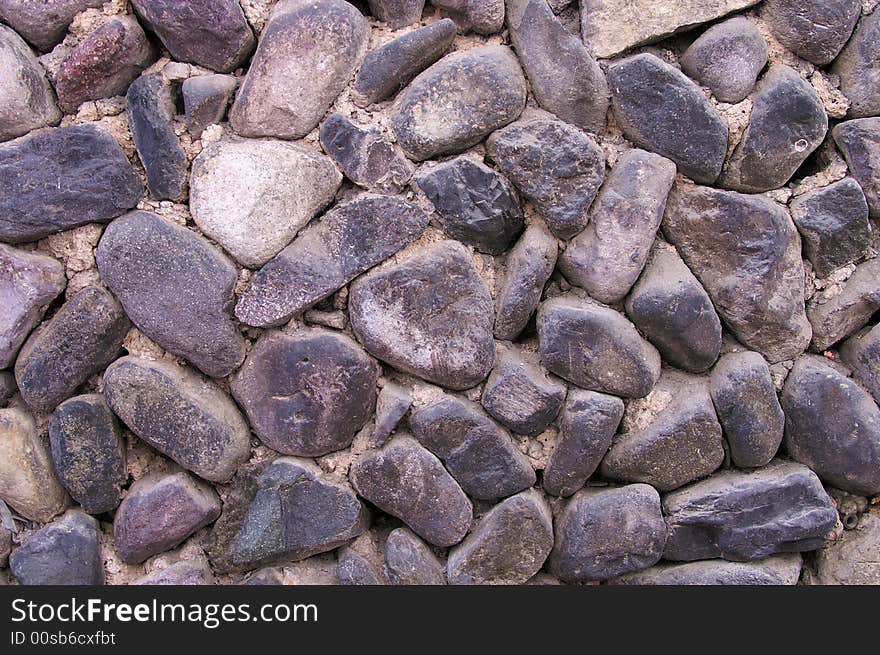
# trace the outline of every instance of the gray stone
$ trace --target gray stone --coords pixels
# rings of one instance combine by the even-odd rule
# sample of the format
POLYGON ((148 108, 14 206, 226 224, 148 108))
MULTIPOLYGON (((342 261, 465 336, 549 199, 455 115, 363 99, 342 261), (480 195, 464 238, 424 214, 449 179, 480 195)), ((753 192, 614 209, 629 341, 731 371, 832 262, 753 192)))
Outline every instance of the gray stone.
POLYGON ((375 413, 375 424, 372 436, 372 446, 381 447, 395 429, 412 404, 412 396, 403 386, 387 381, 378 394, 375 413))
POLYGON ((778 555, 753 562, 730 562, 723 560, 709 560, 678 564, 663 564, 610 580, 608 584, 619 585, 739 585, 796 585, 800 577, 802 558, 798 553, 778 555))
POLYGON ((51 0, 51 9, 47 2, 34 2, 34 0, 0 0, 0 19, 18 32, 24 38, 41 51, 49 51, 63 39, 67 29, 75 16, 82 11, 91 7, 97 8, 104 4, 104 0, 51 0))
POLYGON ((880 307, 880 259, 873 259, 857 266, 854 272, 845 282, 842 290, 835 294, 818 293, 810 302, 807 312, 813 331, 812 347, 819 352, 826 350, 838 342, 854 333, 866 324, 871 317, 880 307))
POLYGON ((411 531, 407 528, 402 527, 394 530, 388 535, 385 546, 385 572, 391 584, 398 585, 446 585, 445 571, 443 565, 425 543, 411 531))
POLYGON ((9 559, 12 573, 20 585, 78 585, 95 586, 104 584, 103 559, 101 555, 98 534, 99 526, 94 518, 76 510, 69 510, 60 518, 30 535, 21 546, 12 552, 9 559))
POLYGON ((12 539, 12 532, 2 525, 0 525, 0 569, 8 567, 8 557, 12 549, 13 544, 12 539))
POLYGON ((209 125, 222 123, 238 83, 238 79, 230 75, 212 74, 214 75, 202 75, 186 79, 182 84, 181 88, 188 131, 197 139, 209 125))
POLYGON ((368 0, 370 11, 377 19, 386 23, 394 30, 420 21, 426 0, 368 0))
POLYGON ((651 54, 639 54, 615 62, 608 67, 608 78, 612 96, 612 107, 616 121, 627 138, 638 146, 666 157, 676 163, 680 172, 699 183, 711 184, 718 178, 725 160, 728 141, 728 129, 717 110, 712 107, 699 87, 680 71, 651 54))
POLYGON ((787 48, 799 56, 821 67, 832 62, 848 41, 861 14, 862 3, 858 0, 768 0, 764 3, 761 16, 776 39, 787 48))
POLYGON ((863 17, 856 28, 854 34, 835 61, 831 70, 835 74, 839 76, 840 87, 849 102, 848 116, 854 119, 880 114, 880 57, 880 12, 876 11, 863 17))
POLYGON ((844 532, 840 541, 829 544, 817 552, 813 564, 816 570, 815 583, 825 585, 880 585, 880 515, 875 510, 864 514, 855 529, 844 532))
POLYGON ((839 353, 844 363, 852 369, 852 377, 874 397, 875 401, 880 402, 880 330, 874 326, 863 329, 839 345, 839 353))
POLYGON ((282 572, 277 567, 267 567, 254 572, 243 584, 251 586, 269 586, 284 585, 284 580, 282 572))
POLYGON ((474 32, 485 35, 493 34, 502 30, 504 24, 505 12, 504 0, 431 0, 432 5, 440 9, 442 14, 448 16, 453 19, 461 32, 474 32))
POLYGON ((338 552, 337 575, 337 581, 339 585, 348 586, 376 586, 384 584, 382 574, 370 560, 350 547, 342 547, 338 552))
POLYGON ((132 582, 133 585, 203 586, 215 584, 213 573, 206 563, 187 560, 175 563, 162 569, 146 575, 132 582))
POLYGON ((228 313, 238 275, 231 262, 204 239, 187 229, 148 212, 133 212, 112 223, 105 231, 97 248, 96 259, 101 278, 119 299, 132 322, 148 337, 168 351, 185 358, 205 373, 214 377, 224 377, 239 367, 245 356, 244 341, 228 313))
POLYGON ((51 125, 57 125, 61 118, 61 112, 56 104, 55 94, 38 60, 25 42, 15 32, 4 25, 0 25, 0 108, 0 142, 19 137, 33 130, 51 125))
POLYGON ((133 357, 124 357, 113 363, 104 373, 104 395, 112 410, 138 437, 185 468, 212 482, 224 482, 230 479, 237 469, 250 456, 250 435, 244 419, 231 399, 218 387, 190 370, 168 362, 155 362, 133 357))
POLYGON ((6 407, 10 399, 14 396, 17 391, 17 387, 15 382, 14 375, 9 371, 0 371, 0 408, 6 407))
POLYGON ((528 200, 532 202, 554 235, 563 239, 571 238, 585 227, 588 219, 588 210, 605 177, 605 164, 603 151, 594 140, 575 127, 559 121, 539 118, 519 121, 493 134, 486 143, 487 154, 528 200))
POLYGON ((870 217, 874 219, 880 218, 880 117, 851 120, 836 125, 832 131, 833 138, 846 160, 851 174, 859 184, 865 195, 869 209, 870 217))

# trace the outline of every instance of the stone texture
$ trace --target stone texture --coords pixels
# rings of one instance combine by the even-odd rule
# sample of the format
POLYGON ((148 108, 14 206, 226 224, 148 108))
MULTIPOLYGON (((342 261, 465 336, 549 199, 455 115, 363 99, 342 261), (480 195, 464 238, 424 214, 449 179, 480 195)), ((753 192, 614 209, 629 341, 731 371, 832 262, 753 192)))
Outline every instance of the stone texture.
POLYGON ((281 570, 275 567, 267 567, 254 572, 243 584, 251 586, 275 586, 284 584, 283 575, 281 570))
POLYGON ((425 0, 368 0, 370 11, 377 19, 386 23, 393 29, 420 22, 425 0))
POLYGON ((210 585, 215 584, 214 576, 207 564, 203 562, 184 560, 170 565, 162 569, 146 575, 134 581, 132 585, 150 585, 191 586, 210 585))
POLYGON ((857 266, 838 294, 827 297, 823 294, 817 294, 812 300, 807 310, 807 315, 812 325, 813 334, 812 347, 818 351, 824 351, 864 326, 875 312, 880 308, 880 259, 873 259, 857 266))
POLYGON ((378 394, 375 412, 375 423, 372 438, 372 446, 381 447, 397 426, 412 404, 412 398, 409 392, 403 386, 387 381, 378 394))
POLYGON ((230 75, 212 74, 214 75, 202 75, 185 79, 181 88, 188 131, 197 139, 209 125, 221 123, 225 117, 228 108, 238 84, 238 79, 230 75))
POLYGON ((447 15, 454 20, 460 32, 475 32, 479 34, 488 35, 501 31, 504 24, 505 12, 505 5, 504 0, 431 0, 432 5, 440 9, 443 15, 447 15))
POLYGON ((101 556, 98 535, 98 523, 94 518, 75 510, 69 510, 59 519, 31 534, 22 545, 10 554, 10 566, 12 573, 20 585, 78 585, 95 586, 104 584, 103 560, 101 556))
POLYGON ((839 353, 844 363, 852 369, 852 377, 874 397, 875 401, 880 402, 880 330, 874 326, 863 329, 839 345, 839 353))
POLYGON ((441 585, 446 584, 445 571, 443 565, 436 556, 422 540, 406 527, 394 529, 388 536, 385 546, 385 572, 390 583, 394 585, 441 585))
POLYGON ((100 7, 106 0, 51 0, 51 8, 44 2, 34 2, 34 0, 0 0, 0 19, 14 29, 24 38, 42 52, 50 50, 63 39, 69 25, 78 13, 90 7, 100 7))
POLYGON ((864 514, 855 529, 844 532, 841 541, 827 545, 817 552, 814 564, 816 574, 814 579, 815 583, 826 585, 880 585, 880 515, 875 510, 864 514))
POLYGON ((849 102, 848 117, 853 118, 861 118, 880 114, 880 58, 880 12, 875 11, 863 17, 856 28, 854 34, 835 61, 831 70, 835 74, 839 76, 840 87, 849 102))
POLYGON ((851 120, 836 125, 832 131, 833 139, 846 159, 851 174, 859 184, 865 195, 869 209, 870 217, 874 219, 880 218, 880 117, 851 120))
POLYGON ((14 396, 17 391, 17 388, 13 374, 8 371, 0 371, 0 408, 6 407, 9 400, 14 396))
POLYGON ((608 584, 621 585, 738 585, 796 585, 800 576, 802 560, 798 553, 778 555, 753 562, 730 562, 723 560, 710 560, 676 564, 663 564, 610 580, 608 584))
POLYGON ((833 61, 849 39, 861 13, 862 3, 858 0, 768 0, 764 3, 761 16, 777 40, 797 55, 817 65, 823 66, 833 61))
POLYGON ((339 585, 348 586, 376 586, 384 584, 382 574, 370 560, 356 551, 351 547, 343 547, 338 551, 337 574, 337 581, 339 585))
POLYGON ((21 136, 32 130, 52 125, 57 125, 61 118, 61 113, 56 103, 55 93, 36 57, 25 42, 15 32, 4 25, 0 25, 0 108, 0 142, 21 136))

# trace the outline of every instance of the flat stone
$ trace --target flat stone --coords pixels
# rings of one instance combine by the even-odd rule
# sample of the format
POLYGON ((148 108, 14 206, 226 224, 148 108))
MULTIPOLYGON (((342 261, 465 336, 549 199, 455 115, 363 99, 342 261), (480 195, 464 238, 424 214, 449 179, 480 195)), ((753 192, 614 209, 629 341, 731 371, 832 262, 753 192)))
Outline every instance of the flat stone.
POLYGON ((0 212, 5 218, 0 227, 0 240, 12 243, 34 241, 53 233, 95 222, 106 222, 126 212, 137 204, 143 193, 143 186, 122 150, 110 134, 89 123, 38 132, 25 138, 0 146, 0 212))
POLYGON ((845 282, 842 291, 827 298, 820 292, 810 302, 807 312, 813 331, 812 347, 819 352, 826 350, 838 342, 854 333, 867 323, 880 306, 880 259, 873 259, 857 266, 854 272, 845 282))
POLYGON ((507 432, 484 413, 479 405, 456 396, 445 395, 432 404, 412 410, 409 422, 411 430, 418 441, 440 459, 465 492, 474 499, 489 500, 506 497, 530 487, 535 483, 536 475, 527 458, 518 449, 507 432))
POLYGON ((833 529, 838 519, 836 509, 815 474, 803 465, 776 460, 764 468, 749 471, 729 470, 666 495, 663 499, 663 509, 667 524, 668 536, 663 556, 665 560, 688 561, 720 557, 733 561, 748 561, 761 559, 777 553, 807 551, 818 548, 833 529))
POLYGON ((865 195, 869 209, 870 217, 874 219, 880 218, 880 117, 851 120, 836 125, 832 131, 833 139, 845 158, 851 174, 859 184, 865 195))
POLYGON ((788 49, 804 59, 822 67, 832 62, 848 41, 861 14, 862 3, 858 0, 768 0, 764 3, 761 16, 776 39, 788 49))
POLYGON ((187 0, 186 4, 174 0, 132 0, 132 5, 146 27, 156 34, 174 59, 195 64, 221 72, 230 72, 242 65, 253 50, 255 39, 238 0, 187 0))
POLYGON ((759 467, 768 464, 776 454, 782 441, 785 417, 779 403, 768 364, 759 354, 752 352, 737 352, 724 355, 713 370, 710 379, 711 396, 729 448, 732 461, 737 467, 746 468, 759 467))
POLYGON ((221 123, 225 117, 228 108, 238 84, 238 79, 230 75, 212 74, 214 75, 202 75, 185 79, 181 87, 188 132, 198 139, 202 133, 209 125, 221 123))
POLYGON ((426 544, 408 528, 402 527, 394 530, 388 535, 385 546, 385 571, 390 583, 394 585, 446 585, 445 568, 426 544))
POLYGON ((661 558, 666 540, 666 529, 661 512, 660 499, 656 491, 648 485, 636 484, 615 488, 583 489, 570 499, 557 523, 555 545, 549 559, 549 571, 566 582, 586 582, 606 579, 653 566, 661 558))
POLYGON ((59 480, 74 500, 89 514, 100 514, 114 510, 119 505, 122 487, 127 481, 125 444, 117 420, 100 394, 89 394, 68 399, 57 407, 49 423, 49 436, 53 465, 59 480))
POLYGON ((168 474, 153 473, 139 479, 131 486, 114 517, 113 526, 114 543, 120 558, 128 564, 140 563, 152 556, 172 549, 200 529, 216 520, 221 514, 221 501, 211 486, 181 471, 168 474))
POLYGON ((337 581, 339 585, 348 586, 376 586, 385 584, 381 573, 372 562, 349 546, 341 548, 338 552, 337 567, 337 581))
POLYGON ((168 362, 155 362, 133 357, 124 357, 113 363, 104 374, 104 392, 107 402, 116 415, 141 439, 185 468, 212 482, 224 482, 230 479, 237 469, 250 456, 250 434, 244 419, 233 402, 221 389, 192 371, 168 362))
POLYGON ((559 118, 584 130, 597 133, 604 132, 610 97, 605 75, 578 36, 569 32, 556 17, 545 0, 506 0, 507 23, 510 39, 529 79, 532 92, 539 105, 559 118))
POLYGON ((604 179, 605 173, 604 153, 594 140, 575 127, 559 121, 539 118, 519 121, 493 134, 486 143, 487 154, 497 165, 500 170, 535 207, 555 236, 564 239, 572 237, 585 227, 588 219, 588 210, 604 179))
POLYGON ((232 381, 231 390, 237 402, 244 410, 254 431, 267 446, 280 453, 308 457, 316 457, 348 447, 356 434, 371 416, 376 400, 376 386, 380 372, 377 363, 350 338, 340 333, 324 329, 314 329, 293 335, 272 331, 263 334, 232 381))
POLYGON ((24 400, 34 410, 41 413, 49 413, 62 401, 74 395, 76 391, 88 378, 102 370, 120 354, 124 338, 131 325, 120 303, 107 291, 100 287, 85 287, 70 298, 52 318, 37 329, 25 343, 16 360, 15 373, 17 384, 24 400))
POLYGON ((249 285, 240 296, 235 309, 237 318, 245 324, 263 327, 280 325, 331 295, 358 276, 391 256, 420 236, 428 224, 428 215, 415 205, 398 198, 383 196, 365 195, 336 206, 304 231, 288 246, 251 278, 249 285))
POLYGON ((415 78, 397 103, 392 119, 392 125, 399 144, 411 159, 419 161, 443 154, 459 152, 473 146, 493 131, 515 120, 523 111, 526 98, 525 79, 515 56, 508 48, 501 46, 486 46, 447 55, 415 78))
POLYGON ((869 511, 863 515, 855 529, 844 532, 840 541, 826 545, 816 553, 813 565, 816 571, 815 583, 825 585, 880 585, 880 515, 875 511, 869 511))
POLYGON ((447 547, 460 542, 470 529, 472 521, 472 504, 457 483, 444 468, 440 460, 410 436, 398 434, 380 449, 367 452, 354 462, 349 473, 350 480, 359 495, 383 511, 400 519, 422 538, 436 546, 447 547))
POLYGON ((381 448, 395 429, 412 404, 412 398, 410 394, 403 386, 387 381, 378 394, 375 413, 375 424, 372 439, 372 445, 381 448))
POLYGON ((52 0, 50 9, 45 2, 36 3, 32 0, 0 0, 0 18, 40 51, 49 51, 63 39, 68 27, 76 15, 87 8, 103 6, 105 0, 52 0))
POLYGON ((682 70, 702 85, 709 87, 719 102, 738 103, 747 97, 754 87, 758 76, 768 61, 768 48, 763 36, 753 21, 744 17, 734 17, 709 28, 688 47, 681 59, 682 70))
POLYGON ((76 510, 69 510, 60 518, 30 535, 22 545, 10 554, 10 566, 12 573, 20 585, 78 585, 95 586, 104 584, 103 559, 101 555, 98 534, 99 526, 94 518, 76 510))
POLYGON ((787 377, 781 400, 785 418, 785 444, 788 454, 794 459, 810 467, 822 479, 842 490, 861 495, 872 496, 880 493, 880 409, 868 392, 816 356, 805 356, 798 359, 787 377))
POLYGON ((249 137, 270 136, 294 139, 303 137, 315 128, 327 110, 347 85, 364 56, 368 39, 368 27, 365 19, 353 5, 343 0, 284 0, 275 6, 264 29, 247 75, 230 113, 230 124, 236 133, 249 137))
POLYGON ((558 244, 556 239, 541 221, 530 224, 505 259, 495 302, 495 311, 494 336, 499 339, 513 340, 523 331, 538 305, 545 286, 556 265, 558 250, 558 244))
POLYGON ((821 100, 816 90, 793 69, 784 65, 773 65, 760 81, 753 100, 749 123, 739 143, 729 159, 719 182, 720 186, 744 192, 758 193, 775 189, 784 185, 813 151, 823 142, 828 128, 828 119, 821 100))
POLYGON ((739 585, 796 585, 800 577, 802 558, 798 553, 778 555, 753 562, 730 562, 723 560, 710 560, 676 564, 663 564, 613 579, 607 583, 615 585, 739 585))
POLYGON ((113 222, 106 230, 97 248, 96 259, 102 281, 107 284, 122 304, 126 313, 139 330, 166 350, 185 358, 205 373, 214 377, 224 377, 239 367, 244 358, 244 341, 228 313, 238 275, 231 262, 204 239, 187 229, 148 212, 133 212, 113 222))
POLYGON ((849 102, 848 118, 860 118, 880 114, 880 48, 880 13, 874 11, 861 19, 852 37, 834 62, 831 72, 839 76, 841 89, 849 102))
POLYGON ((639 54, 612 63, 607 71, 612 97, 612 107, 616 121, 627 138, 638 146, 666 157, 676 163, 680 172, 699 183, 711 184, 718 178, 725 160, 728 141, 728 129, 717 110, 711 106, 700 88, 680 71, 651 54, 639 54))
POLYGON ((559 431, 556 443, 543 474, 542 484, 546 492, 558 496, 570 496, 580 489, 594 473, 611 445, 613 437, 624 413, 624 403, 620 398, 586 390, 574 389, 569 392, 558 420, 559 431))
POLYGON ((194 220, 203 232, 223 246, 237 261, 250 268, 262 266, 280 252, 311 219, 332 201, 343 178, 330 159, 309 147, 272 140, 222 141, 207 148, 194 160, 191 178, 190 205, 194 220))
POLYGON ((61 118, 61 113, 56 103, 55 95, 43 69, 34 54, 25 42, 15 32, 4 25, 0 25, 0 107, 0 142, 22 136, 32 130, 52 125, 57 125, 61 118))
POLYGON ((684 263, 674 248, 668 244, 658 241, 641 276, 627 298, 625 304, 627 316, 658 350, 664 360, 676 367, 695 373, 705 372, 718 358, 721 346, 722 327, 708 294, 684 263))
POLYGON ((658 229, 662 220, 668 194, 675 179, 676 167, 670 160, 642 150, 634 149, 621 154, 602 187, 590 211, 587 227, 571 240, 559 260, 559 268, 569 282, 584 289, 593 298, 601 302, 612 303, 623 299, 638 278, 645 264, 658 229))
POLYGON ((852 377, 874 397, 875 401, 880 402, 880 330, 875 326, 865 328, 854 335, 839 345, 839 353, 844 363, 852 369, 852 377))
POLYGON ((17 391, 17 386, 12 372, 6 371, 0 371, 0 408, 6 407, 9 400, 14 396, 17 391))
POLYGON ((420 21, 426 0, 368 0, 370 13, 379 20, 388 24, 390 28, 397 29, 420 21))
POLYGON ((788 212, 781 206, 762 196, 748 195, 677 183, 669 194, 662 230, 708 293, 719 315, 742 344, 762 354, 772 363, 796 357, 807 347, 812 336, 804 305, 804 278, 800 239, 788 212))
POLYGON ((452 18, 462 33, 474 32, 479 34, 488 35, 501 31, 504 25, 505 11, 505 5, 504 0, 467 0, 463 2, 459 0, 431 0, 432 5, 440 9, 442 14, 452 18))
POLYGON ((542 364, 550 371, 583 388, 630 398, 643 397, 650 392, 660 375, 660 356, 655 348, 641 337, 634 326, 623 316, 609 307, 572 296, 560 296, 542 303, 538 311, 537 324, 542 364))
POLYGON ((419 173, 415 181, 434 206, 439 216, 439 221, 447 235, 473 247, 480 252, 497 255, 506 251, 522 232, 524 224, 523 212, 513 187, 504 177, 486 166, 468 157, 462 156, 419 173))
POLYGON ((414 251, 408 259, 373 271, 357 280, 350 288, 349 315, 354 333, 369 353, 398 369, 450 388, 460 390, 474 386, 488 375, 494 361, 493 320, 492 301, 488 291, 476 271, 471 256, 462 245, 452 241, 442 241, 414 251))
POLYGON ((356 104, 363 107, 389 98, 402 88, 426 68, 439 60, 452 44, 456 33, 455 25, 451 19, 445 18, 405 34, 369 52, 362 63, 355 80, 352 96, 356 104))
POLYGON ((206 563, 194 561, 184 560, 175 563, 160 570, 146 575, 132 582, 133 585, 143 585, 156 586, 160 585, 181 586, 202 586, 215 584, 214 575, 206 563))

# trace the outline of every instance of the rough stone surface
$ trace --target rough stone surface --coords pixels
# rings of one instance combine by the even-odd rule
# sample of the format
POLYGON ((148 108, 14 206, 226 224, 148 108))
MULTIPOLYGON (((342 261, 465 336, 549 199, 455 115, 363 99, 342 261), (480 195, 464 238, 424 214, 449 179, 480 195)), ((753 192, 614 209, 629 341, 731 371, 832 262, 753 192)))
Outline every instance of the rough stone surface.
POLYGON ((859 118, 880 114, 880 12, 875 10, 862 18, 849 42, 834 62, 832 72, 839 76, 840 88, 849 102, 848 117, 859 118))
POLYGON ((762 18, 767 23, 772 34, 787 48, 804 59, 821 66, 828 64, 834 59, 848 41, 861 14, 862 3, 858 0, 768 0, 763 4, 762 18))
POLYGON ((69 510, 59 519, 31 534, 22 545, 10 554, 10 569, 20 585, 78 585, 95 586, 104 584, 104 573, 98 538, 98 525, 95 519, 79 511, 69 510))
POLYGON ((875 401, 880 402, 880 329, 876 329, 874 326, 860 331, 839 345, 839 351, 841 358, 852 370, 852 377, 874 397, 875 401))
POLYGON ((209 567, 203 562, 185 560, 177 562, 160 570, 144 576, 131 583, 135 585, 160 585, 183 586, 211 585, 215 583, 214 577, 209 567))
POLYGON ((0 0, 0 19, 12 27, 29 42, 42 51, 48 51, 62 40, 69 25, 78 13, 90 7, 100 7, 106 0, 51 0, 51 10, 47 11, 46 2, 34 2, 34 0, 0 0))
POLYGON ((765 585, 796 585, 800 576, 802 564, 801 556, 795 553, 778 555, 753 562, 730 562, 723 560, 712 560, 675 564, 663 564, 610 580, 608 584, 621 585, 765 585))
POLYGON ((445 571, 443 565, 427 545, 408 528, 403 527, 393 530, 388 536, 385 546, 385 572, 391 584, 398 585, 441 585, 446 584, 445 571))
POLYGON ((381 573, 370 560, 350 547, 343 547, 338 551, 337 578, 338 584, 345 586, 376 586, 384 584, 381 573))
POLYGON ((824 585, 880 585, 880 515, 874 510, 863 515, 856 528, 845 532, 839 542, 830 544, 818 551, 814 563, 816 571, 815 582, 824 585))
POLYGON ((10 399, 14 396, 17 391, 17 387, 15 382, 14 375, 8 371, 0 371, 0 408, 5 407, 10 399))
POLYGON ((4 25, 0 25, 0 108, 0 141, 5 141, 21 136, 34 129, 58 124, 61 116, 52 87, 34 54, 23 40, 15 32, 4 25))
POLYGON ((218 124, 225 118, 227 109, 238 84, 237 78, 229 75, 212 74, 193 77, 184 80, 181 89, 184 105, 187 128, 194 137, 198 138, 209 125, 218 124))
POLYGON ((372 15, 384 22, 394 30, 407 25, 419 22, 426 0, 367 0, 372 15))
POLYGON ((504 24, 505 14, 505 0, 431 0, 432 4, 454 20, 460 31, 465 32, 475 32, 479 34, 489 35, 501 31, 504 24))
POLYGON ((880 218, 880 117, 850 120, 833 127, 832 134, 834 140, 846 159, 851 174, 859 184, 866 197, 871 219, 880 218))
POLYGON ((412 404, 412 397, 405 388, 392 382, 386 382, 379 393, 376 401, 375 422, 372 438, 372 446, 381 447, 395 429, 412 404))
POLYGON ((880 259, 872 259, 858 266, 846 282, 839 294, 826 298, 823 293, 818 295, 811 301, 806 314, 812 324, 813 334, 812 346, 818 351, 824 351, 864 326, 875 312, 880 308, 880 259))

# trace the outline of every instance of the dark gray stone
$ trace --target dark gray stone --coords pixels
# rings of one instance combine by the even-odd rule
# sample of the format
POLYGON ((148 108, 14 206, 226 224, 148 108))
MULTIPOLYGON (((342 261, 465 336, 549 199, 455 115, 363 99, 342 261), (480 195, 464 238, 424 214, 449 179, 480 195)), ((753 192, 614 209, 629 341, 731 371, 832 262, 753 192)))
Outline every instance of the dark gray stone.
POLYGON ((205 128, 213 124, 219 124, 225 118, 227 109, 239 82, 235 77, 228 75, 212 74, 214 75, 202 75, 186 79, 183 83, 181 88, 188 131, 196 138, 200 137, 205 128))
POLYGON ((20 585, 78 585, 95 586, 104 584, 103 560, 101 555, 98 534, 98 523, 94 518, 76 510, 69 510, 62 517, 31 534, 22 545, 11 553, 9 560, 12 573, 20 585))
POLYGON ((858 0, 768 0, 764 3, 761 16, 768 26, 771 32, 780 43, 799 56, 821 67, 832 62, 848 41, 861 14, 862 3, 858 0))
POLYGON ((90 7, 98 8, 104 4, 104 0, 51 0, 51 6, 46 2, 34 2, 34 0, 0 0, 0 19, 12 27, 24 38, 41 51, 49 51, 64 38, 67 28, 78 13, 90 7))
POLYGON ((57 125, 61 118, 61 113, 56 103, 55 94, 44 70, 32 51, 16 32, 0 24, 0 68, 3 72, 3 76, 0 80, 0 143, 26 134, 30 131, 52 125, 57 125))
POLYGON ((391 584, 398 585, 442 585, 446 584, 445 572, 444 567, 427 545, 408 528, 402 527, 394 530, 388 535, 385 546, 385 572, 391 584))
POLYGON ((420 21, 426 0, 368 0, 370 11, 375 18, 386 23, 394 30, 420 21))
POLYGON ((842 290, 827 297, 821 292, 815 295, 808 306, 807 313, 813 330, 812 347, 819 352, 826 350, 838 342, 854 333, 866 324, 871 317, 880 307, 880 259, 873 259, 859 265, 845 283, 842 290))
POLYGON ((739 585, 796 585, 801 574, 802 558, 798 553, 777 555, 763 560, 742 563, 719 560, 700 561, 680 564, 663 564, 610 580, 608 584, 619 585, 739 585))
POLYGON ((200 586, 211 585, 215 584, 213 573, 206 563, 196 561, 184 560, 175 563, 160 570, 137 579, 131 584, 139 585, 200 586))
POLYGON ((412 399, 408 391, 400 385, 387 381, 378 394, 375 413, 375 424, 371 443, 375 447, 381 447, 385 443, 400 421, 409 409, 412 403, 412 399))
POLYGON ((872 13, 863 17, 856 28, 854 34, 835 61, 831 71, 840 78, 840 88, 849 101, 848 118, 860 118, 880 114, 880 13, 876 10, 872 13))
POLYGON ((349 586, 376 586, 384 584, 381 572, 377 570, 371 561, 350 547, 343 547, 338 551, 337 576, 338 585, 349 586))
POLYGON ((880 402, 880 330, 874 327, 867 327, 840 344, 839 349, 840 356, 844 363, 852 369, 852 377, 874 397, 875 401, 880 402))
POLYGON ((11 371, 0 371, 0 408, 6 407, 9 400, 14 396, 17 391, 17 387, 14 376, 11 371))
POLYGON ((846 160, 851 174, 859 184, 866 197, 871 219, 880 219, 880 162, 880 117, 851 120, 836 125, 832 131, 833 138, 846 160))

